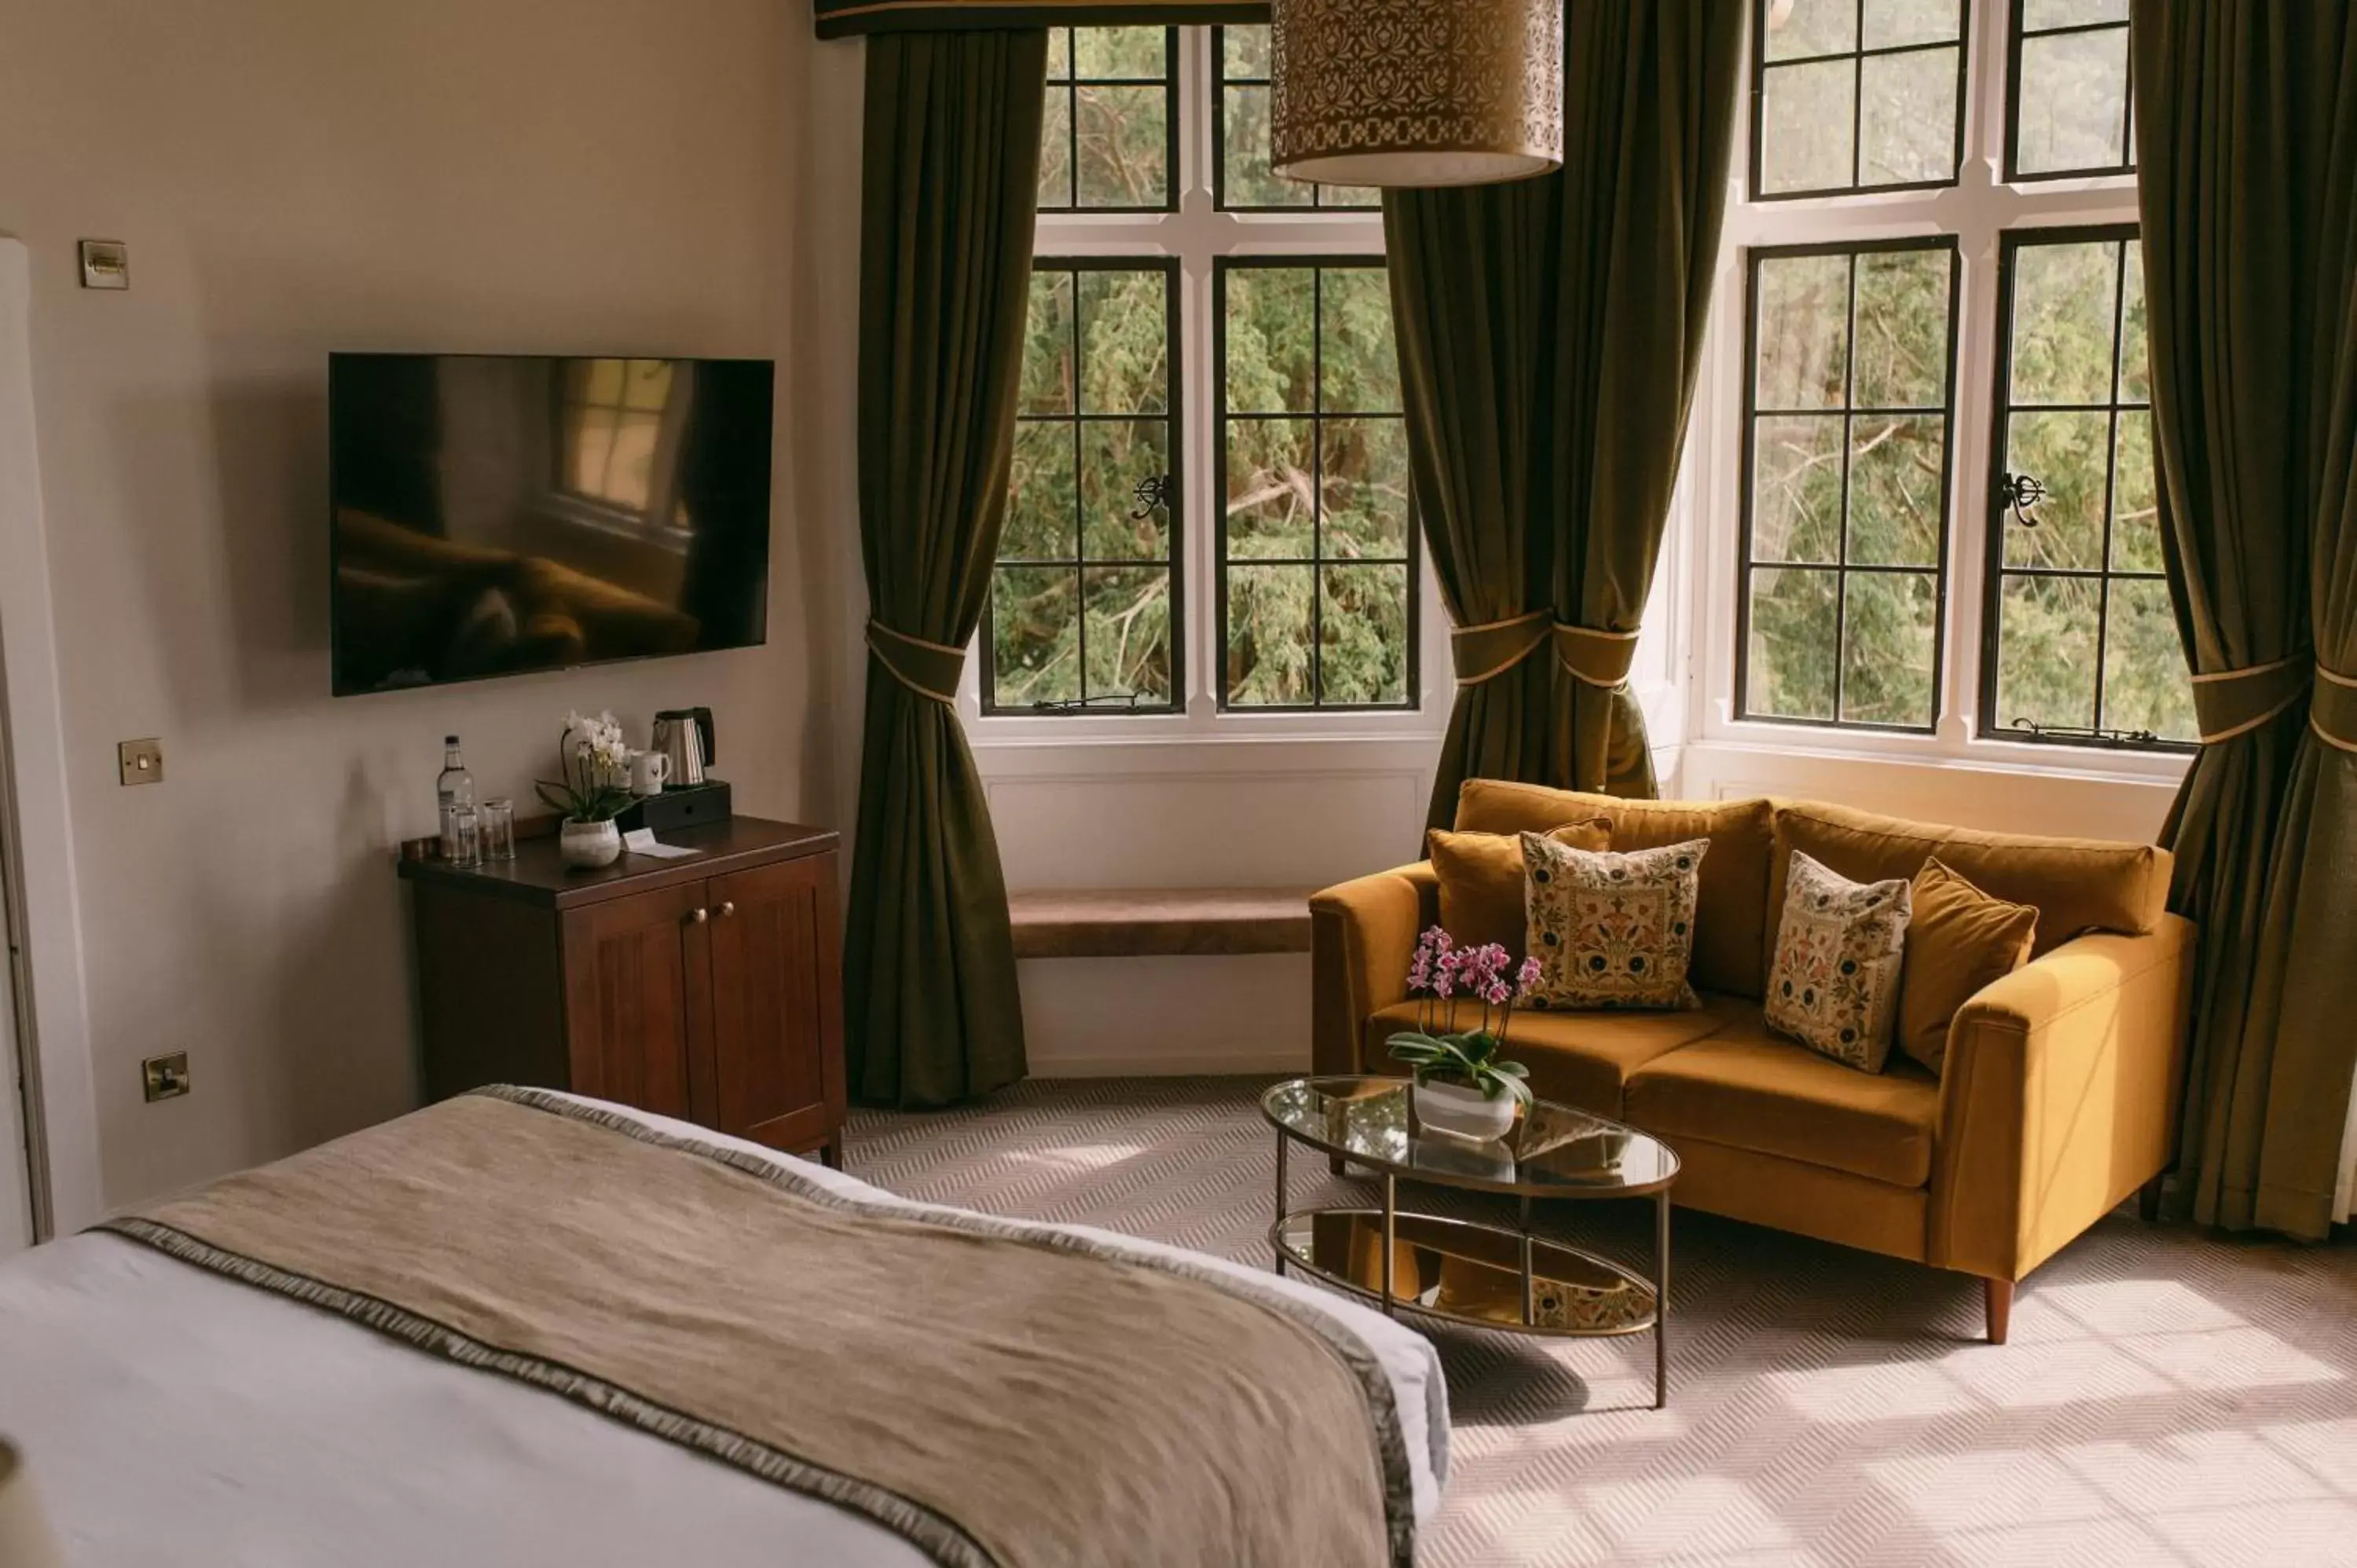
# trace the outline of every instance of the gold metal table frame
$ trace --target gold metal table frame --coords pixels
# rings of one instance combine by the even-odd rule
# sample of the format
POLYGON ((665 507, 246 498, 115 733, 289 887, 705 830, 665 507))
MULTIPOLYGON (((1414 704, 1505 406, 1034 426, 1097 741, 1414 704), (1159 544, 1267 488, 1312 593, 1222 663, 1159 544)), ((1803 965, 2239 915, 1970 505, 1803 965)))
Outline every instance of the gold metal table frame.
POLYGON ((1404 1313, 1479 1328, 1552 1337, 1609 1337, 1652 1332, 1654 1337, 1654 1409, 1666 1406, 1671 1197, 1678 1160, 1660 1141, 1609 1120, 1547 1101, 1533 1101, 1507 1138, 1484 1144, 1419 1125, 1406 1079, 1362 1077, 1301 1079, 1276 1085, 1263 1097, 1262 1111, 1276 1132, 1275 1215, 1268 1232, 1277 1273, 1294 1270, 1396 1316, 1404 1313), (1535 1236, 1532 1228, 1534 1200, 1646 1197, 1655 1202, 1655 1236, 1650 1277, 1596 1252, 1535 1236), (1296 1142, 1372 1170, 1380 1182, 1381 1206, 1289 1208, 1288 1150, 1296 1142), (1397 1187, 1402 1179, 1515 1197, 1518 1219, 1512 1228, 1399 1208, 1397 1187))

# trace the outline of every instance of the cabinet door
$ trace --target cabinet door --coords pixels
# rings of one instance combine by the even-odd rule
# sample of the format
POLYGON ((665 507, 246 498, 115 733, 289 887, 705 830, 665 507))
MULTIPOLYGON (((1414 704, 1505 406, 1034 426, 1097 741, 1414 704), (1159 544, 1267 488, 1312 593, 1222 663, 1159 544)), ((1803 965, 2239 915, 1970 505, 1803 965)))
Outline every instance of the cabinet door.
POLYGON ((691 1116, 689 1042, 700 1032, 692 1010, 699 988, 689 983, 705 962, 703 931, 693 914, 705 907, 705 884, 689 884, 589 906, 565 913, 563 925, 566 1038, 571 1086, 576 1091, 682 1119, 691 1116))
POLYGON ((717 1130, 791 1150, 806 1150, 830 1136, 844 1118, 845 1087, 841 1048, 839 943, 834 856, 826 854, 714 878, 707 886, 712 913, 709 925, 714 1090, 717 1130))

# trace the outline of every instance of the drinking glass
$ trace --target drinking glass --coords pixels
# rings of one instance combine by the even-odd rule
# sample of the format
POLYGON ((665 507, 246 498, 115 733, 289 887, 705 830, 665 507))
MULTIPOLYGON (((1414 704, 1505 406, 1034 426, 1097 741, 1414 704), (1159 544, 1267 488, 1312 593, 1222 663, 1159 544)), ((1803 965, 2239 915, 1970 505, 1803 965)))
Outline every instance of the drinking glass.
POLYGON ((481 863, 479 817, 477 808, 469 804, 457 804, 451 807, 448 859, 451 865, 463 867, 476 866, 481 863))
POLYGON ((497 798, 486 800, 481 809, 479 824, 479 857, 485 863, 513 861, 516 857, 513 805, 511 799, 497 798))

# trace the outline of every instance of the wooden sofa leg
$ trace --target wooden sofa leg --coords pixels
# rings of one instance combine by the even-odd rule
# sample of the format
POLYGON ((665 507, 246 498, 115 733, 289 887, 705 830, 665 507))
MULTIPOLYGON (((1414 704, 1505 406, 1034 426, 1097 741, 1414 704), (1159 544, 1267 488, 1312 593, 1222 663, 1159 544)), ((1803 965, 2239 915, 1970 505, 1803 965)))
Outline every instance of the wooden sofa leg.
POLYGON ((1984 1286, 1986 1337, 1989 1343, 1999 1346, 2007 1343, 2009 1328, 2009 1317, 2016 1289, 2015 1282, 1985 1277, 1984 1286))
POLYGON ((1340 1156, 1331 1156, 1329 1160, 1329 1168, 1332 1175, 1339 1176, 1346 1175, 1348 1168, 1348 1161, 1340 1156))
POLYGON ((2160 1219, 2164 1177, 2157 1176, 2139 1190, 2139 1216, 2145 1223, 2155 1223, 2160 1219))

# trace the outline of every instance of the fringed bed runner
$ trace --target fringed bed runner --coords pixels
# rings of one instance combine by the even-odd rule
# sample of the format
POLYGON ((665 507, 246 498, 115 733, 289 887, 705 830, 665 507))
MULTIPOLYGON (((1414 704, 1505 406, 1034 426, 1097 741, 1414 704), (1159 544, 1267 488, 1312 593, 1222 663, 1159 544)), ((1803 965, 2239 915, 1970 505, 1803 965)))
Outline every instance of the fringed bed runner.
POLYGON ((1080 1239, 976 1215, 913 1216, 871 1198, 842 1195, 766 1161, 532 1090, 497 1089, 465 1096, 107 1222, 106 1227, 198 1266, 311 1304, 452 1360, 540 1387, 773 1482, 871 1517, 944 1564, 1034 1568, 1112 1564, 1407 1564, 1413 1560, 1409 1467, 1390 1387, 1369 1349, 1315 1309, 1181 1261, 1139 1258, 1080 1239))

